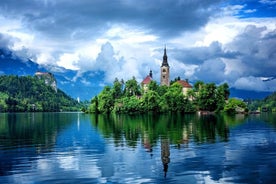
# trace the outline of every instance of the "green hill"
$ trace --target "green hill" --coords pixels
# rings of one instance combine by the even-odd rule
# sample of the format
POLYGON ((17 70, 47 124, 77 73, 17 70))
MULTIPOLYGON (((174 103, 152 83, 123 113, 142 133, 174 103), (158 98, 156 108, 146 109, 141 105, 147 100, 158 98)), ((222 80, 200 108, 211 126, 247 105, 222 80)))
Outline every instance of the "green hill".
POLYGON ((262 100, 255 100, 251 101, 249 100, 248 102, 249 110, 253 110, 252 111, 256 110, 269 111, 276 112, 276 92, 273 93, 262 100))
POLYGON ((0 77, 0 112, 29 112, 36 111, 45 112, 68 111, 76 111, 80 109, 80 104, 62 91, 58 89, 56 90, 52 87, 46 84, 44 80, 39 79, 38 77, 26 76, 14 76, 12 75, 8 76, 4 75, 0 77))

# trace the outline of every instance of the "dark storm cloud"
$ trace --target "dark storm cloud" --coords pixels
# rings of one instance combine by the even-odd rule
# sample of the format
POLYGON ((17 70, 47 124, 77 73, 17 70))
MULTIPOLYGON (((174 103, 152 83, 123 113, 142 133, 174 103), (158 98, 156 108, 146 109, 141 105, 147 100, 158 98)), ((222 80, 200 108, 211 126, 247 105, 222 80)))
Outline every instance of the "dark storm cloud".
POLYGON ((174 58, 187 64, 195 64, 199 65, 203 63, 204 61, 212 59, 221 58, 221 57, 224 58, 232 59, 236 58, 240 55, 239 51, 226 51, 222 48, 222 44, 216 41, 214 42, 212 42, 209 46, 195 47, 188 48, 184 49, 175 49, 171 51, 173 53, 171 53, 174 58))
POLYGON ((176 36, 183 31, 194 30, 206 24, 210 17, 217 9, 217 3, 221 0, 188 0, 170 1, 166 0, 162 1, 150 1, 146 0, 134 1, 121 0, 116 1, 102 0, 84 0, 80 1, 70 0, 60 0, 56 1, 50 0, 41 1, 23 0, 18 1, 14 0, 2 0, 0 4, 0 9, 2 13, 9 17, 18 18, 22 19, 26 26, 33 30, 37 30, 49 36, 60 38, 73 36, 83 38, 92 37, 98 35, 114 24, 125 24, 138 27, 144 29, 149 32, 169 37, 176 36))
POLYGON ((240 54, 238 58, 245 66, 244 70, 246 74, 258 77, 268 77, 275 76, 276 66, 276 30, 271 31, 266 33, 267 29, 266 27, 257 27, 253 25, 250 25, 245 28, 244 32, 239 35, 228 45, 225 46, 230 50, 239 52, 240 54))

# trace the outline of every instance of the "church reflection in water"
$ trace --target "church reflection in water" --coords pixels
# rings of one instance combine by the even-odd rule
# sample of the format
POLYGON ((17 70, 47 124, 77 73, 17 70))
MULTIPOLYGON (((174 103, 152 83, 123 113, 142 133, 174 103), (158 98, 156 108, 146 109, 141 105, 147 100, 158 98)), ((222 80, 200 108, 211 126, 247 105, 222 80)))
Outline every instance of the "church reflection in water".
POLYGON ((163 165, 164 177, 166 177, 168 170, 168 165, 170 162, 170 149, 169 140, 167 139, 161 139, 161 158, 163 165))
POLYGON ((145 151, 149 153, 151 158, 153 158, 155 153, 157 153, 160 160, 160 165, 164 173, 164 177, 166 178, 169 170, 169 165, 172 160, 172 150, 170 150, 170 146, 174 146, 178 149, 187 148, 192 143, 200 144, 220 142, 227 142, 229 135, 229 126, 235 126, 241 122, 244 122, 244 117, 239 117, 217 116, 212 115, 208 116, 187 115, 177 114, 176 115, 170 114, 163 115, 140 115, 136 116, 120 115, 116 115, 104 116, 106 115, 91 116, 91 121, 94 127, 98 129, 102 133, 105 138, 112 137, 114 141, 115 146, 125 145, 134 149, 138 147, 139 141, 145 149, 145 151))
MULTIPOLYGON (((163 165, 164 177, 166 178, 168 170, 168 168, 170 161, 170 146, 169 139, 167 138, 161 138, 161 155, 161 160, 163 165)), ((149 152, 151 157, 153 156, 153 147, 149 140, 148 134, 146 133, 145 132, 143 139, 143 145, 146 151, 149 152)))

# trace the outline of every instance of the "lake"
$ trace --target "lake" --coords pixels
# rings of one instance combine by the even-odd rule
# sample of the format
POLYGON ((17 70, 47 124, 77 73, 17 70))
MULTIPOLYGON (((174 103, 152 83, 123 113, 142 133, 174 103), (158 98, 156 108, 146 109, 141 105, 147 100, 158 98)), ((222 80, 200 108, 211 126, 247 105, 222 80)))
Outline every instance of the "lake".
POLYGON ((142 183, 273 183, 276 179, 276 114, 244 115, 229 116, 223 115, 214 115, 204 116, 175 114, 130 116, 124 115, 94 115, 79 113, 1 113, 0 118, 0 183, 142 183))

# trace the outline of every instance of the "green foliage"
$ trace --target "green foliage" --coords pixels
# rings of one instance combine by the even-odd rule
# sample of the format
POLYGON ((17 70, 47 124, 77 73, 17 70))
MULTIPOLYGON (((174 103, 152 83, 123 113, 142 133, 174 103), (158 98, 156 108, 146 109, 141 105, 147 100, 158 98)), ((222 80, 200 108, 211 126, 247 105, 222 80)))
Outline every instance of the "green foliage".
POLYGON ((2 112, 6 110, 7 108, 6 100, 8 99, 8 94, 1 92, 0 93, 0 112, 2 112))
POLYGON ((194 85, 194 91, 198 92, 202 87, 203 87, 204 83, 203 81, 197 81, 194 85))
POLYGON ((131 96, 140 95, 141 95, 140 86, 139 86, 137 81, 136 80, 134 76, 133 78, 127 81, 125 85, 125 95, 129 97, 131 96))
POLYGON ((70 97, 60 90, 56 91, 51 87, 45 84, 43 81, 31 76, 0 76, 0 112, 15 112, 38 111, 49 111, 47 112, 56 111, 76 111, 80 109, 80 104, 75 100, 70 97))
POLYGON ((230 93, 229 87, 227 83, 225 83, 217 87, 216 95, 217 107, 216 111, 222 111, 224 108, 226 100, 228 100, 230 93))
POLYGON ((224 112, 231 114, 234 114, 239 111, 243 112, 247 111, 247 108, 246 104, 242 101, 238 99, 232 98, 231 99, 230 98, 228 102, 224 107, 224 112))
POLYGON ((114 104, 113 92, 109 86, 105 86, 107 87, 104 87, 103 91, 99 94, 99 102, 98 109, 100 112, 109 113, 112 111, 114 104))
POLYGON ((182 107, 184 104, 184 97, 182 93, 182 88, 180 84, 176 83, 175 83, 171 85, 168 90, 162 97, 163 104, 167 104, 168 108, 168 110, 174 112, 179 111, 183 111, 182 108, 182 107))
POLYGON ((216 87, 214 83, 209 83, 211 84, 206 84, 202 85, 202 86, 198 93, 198 101, 199 109, 201 110, 212 111, 216 110, 217 106, 216 99, 216 87))
POLYGON ((150 81, 148 88, 150 90, 157 92, 159 90, 159 86, 158 86, 157 82, 152 80, 153 81, 150 81))
POLYGON ((218 112, 223 111, 226 101, 229 97, 230 93, 229 87, 227 83, 225 83, 219 86, 217 86, 213 83, 205 83, 201 81, 197 81, 194 85, 194 87, 192 90, 188 91, 187 96, 191 99, 192 99, 193 104, 198 110, 205 111, 213 111, 218 112))
POLYGON ((123 89, 122 91, 123 87, 123 82, 124 81, 120 82, 119 81, 116 77, 115 80, 113 84, 113 90, 112 88, 113 92, 113 96, 115 99, 120 98, 123 94, 123 89))
POLYGON ((98 98, 96 95, 91 101, 91 103, 88 109, 88 112, 91 113, 96 113, 96 114, 100 111, 98 110, 99 108, 99 103, 98 98))
POLYGON ((98 96, 93 98, 87 112, 94 113, 108 113, 112 112, 119 113, 129 113, 131 114, 149 112, 163 112, 161 113, 171 112, 192 113, 198 110, 215 111, 222 111, 224 108, 225 102, 228 98, 229 94, 229 88, 226 83, 217 87, 214 83, 206 84, 201 81, 197 82, 195 86, 192 90, 188 91, 187 96, 183 95, 182 87, 178 82, 173 82, 169 87, 164 85, 160 86, 154 81, 150 82, 146 91, 142 91, 135 78, 134 77, 125 83, 115 79, 112 87, 106 86, 98 96))
POLYGON ((156 91, 150 90, 146 92, 143 96, 142 101, 141 99, 144 109, 144 110, 149 111, 158 112, 160 109, 160 98, 159 94, 156 91))
POLYGON ((265 98, 266 99, 260 100, 247 100, 248 103, 248 107, 250 111, 262 110, 266 109, 264 110, 271 112, 276 112, 276 92, 273 93, 265 98))

